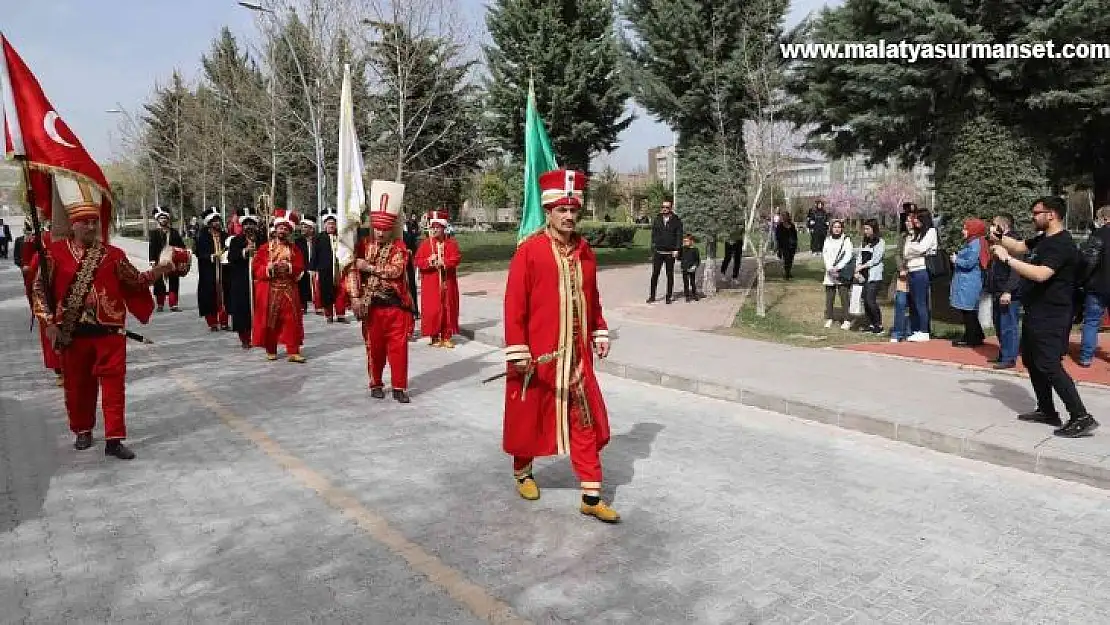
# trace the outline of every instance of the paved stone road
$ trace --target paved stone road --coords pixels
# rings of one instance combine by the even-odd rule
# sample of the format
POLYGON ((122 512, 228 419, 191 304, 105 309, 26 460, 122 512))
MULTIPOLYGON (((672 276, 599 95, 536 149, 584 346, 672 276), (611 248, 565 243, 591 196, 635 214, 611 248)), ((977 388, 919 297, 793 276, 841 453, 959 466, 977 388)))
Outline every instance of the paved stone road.
MULTIPOLYGON (((208 334, 193 311, 160 315, 147 331, 159 344, 131 349, 128 426, 139 459, 129 464, 104 458, 99 448, 75 453, 61 415, 60 394, 40 365, 22 308, 0 309, 0 623, 116 622, 359 622, 384 623, 553 622, 700 623, 1110 622, 1109 495, 1104 491, 965 460, 737 405, 604 376, 602 380, 613 416, 614 438, 605 455, 608 495, 627 521, 608 527, 577 514, 575 480, 564 460, 539 463, 543 499, 532 504, 516 498, 499 445, 501 391, 477 380, 497 369, 497 351, 467 343, 450 353, 414 345, 411 406, 369 400, 356 329, 309 322, 308 365, 264 362, 258 352, 241 353, 232 334, 208 334)), ((0 289, 17 278, 6 266, 0 270, 0 289)))

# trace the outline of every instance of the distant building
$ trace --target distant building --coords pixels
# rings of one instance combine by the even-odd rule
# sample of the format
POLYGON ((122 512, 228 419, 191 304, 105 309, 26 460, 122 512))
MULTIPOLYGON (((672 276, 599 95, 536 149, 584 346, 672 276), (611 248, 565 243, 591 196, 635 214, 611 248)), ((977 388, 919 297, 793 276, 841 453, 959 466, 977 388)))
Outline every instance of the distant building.
POLYGON ((675 165, 675 149, 673 145, 671 146, 660 146, 648 149, 648 170, 647 175, 649 182, 659 181, 666 185, 671 183, 675 165))
MULTIPOLYGON (((825 195, 833 185, 844 184, 862 198, 875 194, 883 180, 893 173, 901 170, 893 159, 884 164, 867 167, 863 156, 832 160, 820 156, 792 157, 778 177, 778 182, 787 198, 792 203, 799 198, 807 202, 825 195)), ((933 194, 933 168, 918 164, 910 172, 925 206, 931 209, 933 194)))

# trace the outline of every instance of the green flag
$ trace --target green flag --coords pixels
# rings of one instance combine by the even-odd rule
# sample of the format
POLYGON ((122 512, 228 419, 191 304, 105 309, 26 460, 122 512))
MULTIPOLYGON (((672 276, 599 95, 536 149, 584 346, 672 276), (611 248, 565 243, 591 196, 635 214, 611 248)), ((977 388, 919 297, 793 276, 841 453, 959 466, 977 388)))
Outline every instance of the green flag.
POLYGON ((541 229, 547 220, 542 206, 539 177, 544 173, 558 168, 551 145, 543 123, 536 108, 534 85, 530 79, 527 104, 524 135, 525 141, 524 200, 518 236, 518 244, 526 238, 541 229))

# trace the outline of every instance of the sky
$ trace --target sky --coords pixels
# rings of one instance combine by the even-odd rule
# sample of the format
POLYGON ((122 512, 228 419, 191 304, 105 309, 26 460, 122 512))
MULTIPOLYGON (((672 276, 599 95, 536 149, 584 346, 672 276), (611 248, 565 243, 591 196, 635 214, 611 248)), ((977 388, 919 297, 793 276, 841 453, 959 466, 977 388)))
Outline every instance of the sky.
MULTIPOLYGON (((256 14, 228 0, 4 0, 0 1, 0 29, 34 73, 57 111, 97 161, 107 162, 120 152, 120 126, 126 118, 106 111, 120 107, 137 115, 143 102, 150 97, 156 84, 164 84, 176 68, 189 80, 198 76, 200 58, 225 24, 241 40, 258 40, 256 14)), ((633 106, 637 119, 619 138, 620 148, 598 160, 624 172, 646 169, 648 148, 672 143, 670 129, 652 118, 648 113, 633 106)), ((457 0, 459 9, 485 38, 483 17, 487 0, 457 0)), ((787 22, 790 26, 820 6, 839 4, 839 0, 793 0, 787 22)))

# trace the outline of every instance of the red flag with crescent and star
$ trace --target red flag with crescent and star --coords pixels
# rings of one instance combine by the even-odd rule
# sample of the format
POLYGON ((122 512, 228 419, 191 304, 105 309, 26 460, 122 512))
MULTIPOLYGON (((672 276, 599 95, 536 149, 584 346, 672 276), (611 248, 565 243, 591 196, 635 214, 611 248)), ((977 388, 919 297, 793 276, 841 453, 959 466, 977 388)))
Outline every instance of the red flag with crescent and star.
POLYGON ((36 202, 49 219, 52 206, 51 195, 43 193, 49 188, 49 175, 68 175, 97 185, 103 199, 100 210, 102 234, 106 242, 111 219, 111 189, 102 170, 48 100, 37 79, 4 35, 0 34, 2 49, 0 56, 0 91, 2 95, 5 151, 8 158, 18 158, 28 166, 31 185, 36 192, 36 202))

